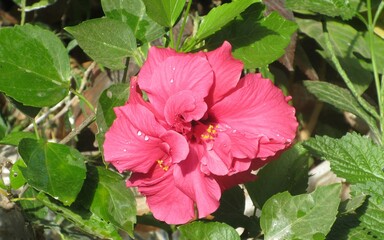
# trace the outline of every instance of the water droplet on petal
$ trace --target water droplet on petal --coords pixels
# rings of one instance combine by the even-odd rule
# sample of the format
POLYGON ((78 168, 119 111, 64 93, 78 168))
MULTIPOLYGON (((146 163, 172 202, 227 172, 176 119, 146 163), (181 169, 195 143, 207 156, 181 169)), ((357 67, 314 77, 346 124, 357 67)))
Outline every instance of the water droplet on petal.
POLYGON ((238 131, 235 129, 231 131, 233 132, 231 133, 236 133, 238 131))
POLYGON ((292 139, 287 139, 287 141, 286 139, 287 143, 291 143, 292 141, 292 139))
POLYGON ((146 135, 144 138, 145 141, 148 141, 149 139, 148 135, 147 137, 146 135))
POLYGON ((174 81, 173 77, 171 80, 170 78, 170 80, 171 85, 174 81))
POLYGON ((128 151, 126 150, 128 149, 123 149, 124 152, 128 151))
POLYGON ((139 130, 137 133, 138 136, 141 136, 142 134, 143 133, 139 130))

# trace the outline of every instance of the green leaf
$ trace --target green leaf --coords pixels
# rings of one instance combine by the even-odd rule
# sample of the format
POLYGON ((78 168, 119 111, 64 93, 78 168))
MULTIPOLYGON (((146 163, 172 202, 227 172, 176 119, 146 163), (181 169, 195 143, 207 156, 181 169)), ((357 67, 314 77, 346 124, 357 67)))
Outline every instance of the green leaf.
MULTIPOLYGON (((7 126, 0 113, 0 139, 2 140, 6 135, 7 129, 8 131, 8 126, 7 126)), ((0 144, 5 144, 7 143, 2 143, 2 141, 0 141, 0 144)))
POLYGON ((198 29, 195 37, 199 40, 202 40, 213 34, 218 31, 231 21, 246 9, 252 4, 261 1, 257 0, 242 0, 240 1, 236 1, 229 3, 224 4, 220 6, 213 8, 203 19, 201 24, 198 29))
POLYGON ((240 240, 240 238, 236 231, 231 227, 223 223, 215 222, 208 222, 195 221, 197 222, 190 223, 179 227, 181 234, 181 239, 196 240, 207 239, 216 239, 221 240, 219 239, 232 240, 240 240))
POLYGON ((99 99, 96 115, 96 121, 98 128, 98 132, 96 137, 100 151, 103 152, 103 144, 105 139, 104 136, 106 132, 112 124, 116 117, 113 108, 115 107, 124 105, 128 99, 130 91, 129 84, 114 84, 107 89, 103 91, 99 99))
MULTIPOLYGON (((366 64, 365 60, 366 59, 370 59, 370 51, 368 46, 361 33, 349 25, 344 23, 335 22, 331 21, 327 21, 327 29, 329 33, 331 42, 335 51, 335 53, 341 65, 354 85, 358 93, 361 94, 368 88, 373 79, 370 70, 369 64, 366 64), (358 59, 362 57, 364 59, 358 59)), ((296 21, 301 31, 318 42, 319 45, 325 50, 327 49, 325 43, 322 24, 320 21, 316 21, 309 19, 302 19, 296 18, 296 21)), ((330 56, 327 51, 320 52, 327 60, 331 64, 330 56)))
POLYGON ((83 155, 75 149, 62 144, 52 143, 48 143, 41 140, 27 139, 20 140, 19 147, 19 152, 28 168, 21 168, 23 174, 29 184, 40 191, 43 191, 62 202, 66 205, 70 205, 76 198, 82 187, 86 171, 83 155))
POLYGON ((291 35, 296 31, 297 26, 294 22, 286 20, 276 12, 274 12, 265 17, 263 16, 262 12, 263 6, 260 4, 255 4, 250 7, 239 17, 229 24, 207 41, 208 46, 215 48, 225 40, 229 41, 232 44, 234 57, 241 60, 244 64, 246 68, 258 68, 263 67, 278 59, 280 57, 285 53, 285 49, 291 40, 291 35))
POLYGON ((309 151, 315 155, 331 162, 331 169, 340 177, 344 178, 351 183, 364 183, 370 181, 384 181, 384 173, 382 169, 384 161, 384 152, 383 148, 376 145, 371 140, 356 133, 349 133, 340 139, 335 139, 325 136, 323 137, 317 136, 305 142, 304 145, 309 151))
POLYGON ((66 27, 65 30, 72 34, 77 40, 81 48, 92 58, 99 63, 113 69, 125 69, 124 58, 133 56, 136 49, 136 39, 131 29, 124 23, 117 20, 106 18, 99 18, 86 21, 78 25, 70 27, 66 27))
POLYGON ((103 220, 94 214, 80 209, 68 208, 63 206, 49 197, 43 193, 40 193, 35 197, 46 206, 57 214, 62 216, 68 220, 72 222, 79 228, 92 236, 97 237, 103 239, 109 239, 120 240, 122 239, 113 225, 103 220))
POLYGON ((184 7, 186 0, 142 0, 145 4, 147 11, 148 16, 150 17, 158 23, 163 26, 167 27, 171 27, 175 24, 181 13, 184 7))
POLYGON ((67 54, 66 50, 60 40, 51 32, 38 27, 27 24, 23 26, 17 26, 10 28, 0 28, 0 90, 9 96, 26 105, 38 107, 50 106, 56 104, 68 94, 70 74, 69 58, 67 54))
POLYGON ((25 168, 27 167, 23 160, 22 159, 18 159, 13 165, 11 169, 10 176, 10 180, 12 189, 17 189, 24 185, 26 182, 26 180, 22 174, 20 168, 25 168))
POLYGON ((30 132, 12 132, 10 133, 0 140, 0 144, 17 146, 22 139, 27 138, 36 139, 36 135, 30 132))
POLYGON ((268 200, 264 205, 262 209, 261 222, 261 227, 264 232, 266 240, 273 239, 324 239, 326 235, 330 230, 332 225, 336 219, 337 211, 340 201, 341 184, 334 184, 327 186, 318 188, 312 193, 295 196, 291 196, 288 192, 279 193, 268 200))
POLYGON ((374 132, 378 132, 376 122, 374 118, 365 111, 353 96, 348 90, 326 82, 318 81, 304 81, 304 84, 309 91, 313 94, 321 101, 328 103, 341 110, 350 112, 358 116, 364 120, 370 127, 374 132))
MULTIPOLYGON (((48 6, 53 4, 58 0, 41 0, 37 2, 36 2, 31 5, 25 7, 25 11, 27 12, 36 10, 47 7, 48 6)), ((12 0, 16 3, 21 7, 22 7, 22 0, 12 0)))
POLYGON ((147 16, 145 6, 142 0, 132 0, 128 1, 114 0, 102 0, 101 2, 103 10, 105 14, 108 18, 115 19, 125 23, 130 27, 135 37, 143 43, 152 41, 162 36, 165 32, 163 27, 159 25, 147 16))
POLYGON ((383 230, 384 222, 384 196, 383 181, 378 181, 376 182, 368 182, 356 184, 351 186, 351 194, 354 196, 362 194, 368 195, 366 204, 363 208, 359 208, 357 211, 359 214, 359 222, 360 220, 359 228, 365 229, 365 234, 369 233, 373 238, 378 239, 384 239, 384 228, 383 230))
POLYGON ((320 0, 286 0, 286 6, 287 8, 295 11, 299 10, 303 10, 310 11, 322 14, 333 17, 340 16, 345 20, 351 19, 357 12, 358 5, 356 1, 334 0, 326 0, 328 1, 320 0))
MULTIPOLYGON (((27 218, 28 220, 33 221, 42 222, 46 221, 49 210, 46 206, 36 199, 37 200, 22 200, 18 201, 18 202, 23 210, 23 212, 27 218)), ((22 198, 25 199, 29 199, 36 198, 36 196, 40 193, 31 187, 28 187, 24 193, 22 194, 22 198)))
POLYGON ((305 193, 306 191, 308 179, 308 164, 309 156, 306 150, 302 146, 301 144, 296 144, 288 150, 283 153, 279 158, 269 163, 258 172, 258 178, 255 182, 246 183, 245 185, 250 197, 256 206, 262 207, 267 200, 278 192, 288 191, 292 194, 298 194, 305 193))
POLYGON ((132 190, 126 187, 124 180, 120 175, 102 167, 91 167, 89 170, 89 176, 86 181, 82 192, 79 196, 85 198, 90 198, 90 211, 102 219, 115 225, 129 233, 133 238, 133 227, 136 222, 136 202, 132 190), (94 191, 94 193, 90 193, 90 191, 94 191))

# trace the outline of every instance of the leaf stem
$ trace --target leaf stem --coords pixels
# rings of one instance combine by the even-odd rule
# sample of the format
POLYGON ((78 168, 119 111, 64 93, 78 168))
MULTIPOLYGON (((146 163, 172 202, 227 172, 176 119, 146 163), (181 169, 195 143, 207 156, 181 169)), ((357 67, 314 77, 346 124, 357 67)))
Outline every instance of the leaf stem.
POLYGON ((373 20, 372 13, 372 11, 371 0, 367 0, 367 10, 368 26, 367 24, 368 30, 368 38, 372 64, 375 85, 377 93, 380 119, 379 120, 380 124, 381 138, 381 142, 384 143, 384 99, 383 86, 383 82, 380 83, 379 74, 378 75, 374 45, 374 32, 375 22, 377 21, 378 17, 378 16, 383 8, 383 4, 380 4, 380 6, 373 20))
POLYGON ((335 65, 336 69, 342 78, 353 95, 359 103, 364 109, 366 111, 372 116, 378 120, 380 119, 378 114, 374 108, 364 99, 358 94, 352 82, 342 67, 334 51, 334 49, 330 40, 330 36, 328 31, 326 27, 326 23, 324 19, 323 24, 323 30, 325 43, 329 54, 331 55, 331 60, 334 65, 335 65))
POLYGON ((40 138, 38 130, 37 125, 35 118, 33 120, 33 124, 35 135, 37 140, 41 139, 40 138))
POLYGON ((174 49, 175 49, 174 41, 173 28, 174 27, 170 27, 169 33, 170 43, 170 47, 174 49))
POLYGON ((184 14, 183 22, 179 32, 178 38, 176 44, 176 50, 178 51, 180 48, 181 39, 185 28, 186 22, 188 18, 189 13, 192 2, 192 0, 189 0, 188 3, 187 8, 184 14))
POLYGON ((78 92, 74 89, 70 89, 70 91, 78 97, 84 102, 86 103, 86 104, 93 113, 95 113, 95 109, 93 105, 80 93, 78 92))
POLYGON ((122 80, 123 83, 126 83, 127 81, 128 70, 129 70, 130 57, 127 57, 126 59, 124 72, 122 80))
POLYGON ((25 10, 26 6, 26 0, 21 0, 21 19, 20 24, 22 27, 25 23, 25 18, 26 14, 25 10))

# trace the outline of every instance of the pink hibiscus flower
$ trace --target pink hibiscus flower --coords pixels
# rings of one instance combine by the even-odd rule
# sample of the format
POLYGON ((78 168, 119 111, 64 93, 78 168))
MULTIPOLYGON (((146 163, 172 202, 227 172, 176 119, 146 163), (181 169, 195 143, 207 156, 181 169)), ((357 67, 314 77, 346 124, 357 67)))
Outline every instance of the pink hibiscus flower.
POLYGON ((210 52, 201 52, 192 54, 178 53, 171 49, 163 49, 152 47, 149 52, 148 58, 137 77, 132 78, 130 98, 125 106, 114 108, 117 118, 105 136, 104 151, 106 161, 112 163, 119 172, 131 171, 132 175, 127 181, 127 186, 136 186, 142 194, 146 196, 148 205, 156 218, 171 224, 182 224, 196 218, 202 218, 214 212, 218 207, 222 191, 240 183, 256 179, 251 170, 262 166, 278 152, 289 147, 294 138, 298 124, 296 120, 294 108, 286 102, 291 99, 285 96, 270 80, 262 78, 260 74, 249 74, 240 79, 244 64, 232 57, 230 44, 226 42, 219 48, 210 52), (143 101, 141 90, 146 91, 149 101, 143 101))

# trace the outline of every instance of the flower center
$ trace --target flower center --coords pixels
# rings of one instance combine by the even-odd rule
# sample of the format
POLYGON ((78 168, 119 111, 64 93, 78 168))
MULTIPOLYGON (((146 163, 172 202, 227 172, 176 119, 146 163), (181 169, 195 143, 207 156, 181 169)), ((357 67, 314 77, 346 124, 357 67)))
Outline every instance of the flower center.
POLYGON ((165 171, 168 171, 169 167, 170 166, 165 165, 163 160, 157 160, 157 162, 160 167, 161 168, 165 171))
POLYGON ((217 130, 216 130, 218 126, 218 125, 213 126, 215 125, 210 124, 206 130, 207 131, 202 134, 201 135, 201 139, 207 141, 214 140, 217 135, 217 130))

